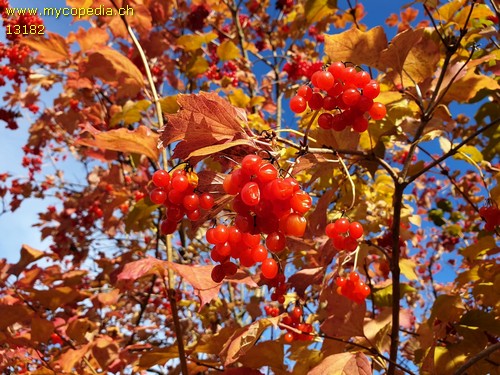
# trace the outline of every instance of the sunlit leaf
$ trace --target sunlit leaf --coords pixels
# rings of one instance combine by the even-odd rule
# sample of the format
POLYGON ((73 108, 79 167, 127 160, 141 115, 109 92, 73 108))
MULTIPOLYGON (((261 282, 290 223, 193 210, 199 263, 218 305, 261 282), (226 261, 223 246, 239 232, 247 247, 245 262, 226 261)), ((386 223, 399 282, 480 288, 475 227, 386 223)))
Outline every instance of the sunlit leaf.
POLYGON ((28 46, 32 49, 38 52, 37 60, 41 62, 50 64, 60 62, 69 59, 70 55, 69 51, 69 47, 66 42, 65 38, 58 34, 47 32, 48 38, 46 38, 39 36, 22 38, 21 43, 28 46))
POLYGON ((308 372, 308 375, 338 374, 361 375, 367 375, 372 374, 371 366, 367 357, 362 352, 352 353, 348 352, 346 353, 342 353, 331 355, 325 358, 314 368, 308 372))
POLYGON ((233 42, 229 40, 226 40, 220 44, 217 48, 217 56, 223 61, 233 60, 238 58, 242 56, 239 49, 233 42))

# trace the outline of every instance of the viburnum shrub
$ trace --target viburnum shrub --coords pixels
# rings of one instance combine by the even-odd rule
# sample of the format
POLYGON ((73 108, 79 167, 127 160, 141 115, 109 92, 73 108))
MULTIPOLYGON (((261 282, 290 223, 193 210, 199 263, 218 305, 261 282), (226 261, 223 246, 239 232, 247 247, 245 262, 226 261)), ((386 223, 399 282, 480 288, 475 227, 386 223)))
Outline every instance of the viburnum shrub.
POLYGON ((41 19, 52 16, 42 0, 36 8, 13 8, 12 1, 0 0, 3 30, 0 52, 1 120, 7 125, 0 138, 3 166, 0 177, 0 247, 7 259, 0 259, 0 374, 171 374, 210 373, 233 374, 437 374, 442 375, 493 374, 498 372, 500 341, 499 263, 500 205, 498 9, 494 2, 465 0, 399 2, 302 0, 230 0, 66 1, 73 16, 54 18, 63 34, 53 32, 41 19), (10 251, 20 246, 18 259, 10 251), (37 231, 42 241, 35 245, 37 231))

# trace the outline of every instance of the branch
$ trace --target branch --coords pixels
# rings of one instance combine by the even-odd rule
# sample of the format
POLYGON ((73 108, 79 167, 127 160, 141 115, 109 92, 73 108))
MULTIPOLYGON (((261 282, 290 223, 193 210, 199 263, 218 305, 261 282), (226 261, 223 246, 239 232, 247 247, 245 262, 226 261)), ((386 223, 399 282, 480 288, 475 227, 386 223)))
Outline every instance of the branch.
POLYGON ((387 374, 390 375, 394 375, 396 370, 395 364, 398 358, 399 340, 399 332, 400 294, 400 267, 399 263, 400 255, 400 249, 399 242, 400 232, 401 214, 403 202, 403 192, 406 185, 399 182, 395 182, 394 203, 394 209, 392 231, 393 240, 392 245, 392 256, 390 265, 392 276, 392 324, 391 331, 390 362, 387 374))
POLYGON ((446 153, 439 158, 430 163, 425 167, 416 173, 407 180, 407 184, 409 184, 426 172, 433 168, 437 165, 451 156, 455 155, 461 147, 467 144, 472 140, 482 133, 491 128, 500 124, 500 118, 497 118, 487 125, 475 131, 473 134, 466 138, 456 146, 453 147, 446 153))
POLYGON ((460 375, 465 374, 465 371, 472 366, 484 358, 488 357, 489 355, 498 350, 500 350, 500 342, 498 342, 486 348, 474 356, 470 358, 453 374, 456 375, 460 375))

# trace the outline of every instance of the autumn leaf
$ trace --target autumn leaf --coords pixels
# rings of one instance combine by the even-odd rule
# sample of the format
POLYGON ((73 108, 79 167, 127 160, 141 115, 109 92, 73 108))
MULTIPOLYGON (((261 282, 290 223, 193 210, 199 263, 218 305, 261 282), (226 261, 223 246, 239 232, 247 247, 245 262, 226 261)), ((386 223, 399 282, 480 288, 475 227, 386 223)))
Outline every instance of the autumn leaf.
POLYGON ((17 276, 31 263, 39 259, 40 259, 46 255, 43 251, 37 250, 23 243, 21 250, 21 256, 19 262, 14 265, 10 267, 9 272, 10 273, 17 276))
POLYGON ((153 132, 144 125, 140 125, 137 129, 131 130, 123 128, 101 132, 93 132, 93 138, 81 138, 75 142, 78 144, 91 147, 95 147, 103 149, 123 152, 128 153, 135 153, 145 155, 155 161, 158 160, 159 155, 159 151, 157 147, 158 135, 153 132))
POLYGON ((112 338, 107 336, 95 338, 92 343, 92 350, 91 348, 92 355, 99 364, 102 369, 108 369, 108 366, 118 357, 119 351, 119 346, 112 338))
MULTIPOLYGON (((200 94, 178 95, 177 101, 181 109, 176 114, 167 114, 167 124, 162 130, 160 135, 161 145, 165 147, 175 142, 180 141, 175 147, 173 157, 186 160, 192 153, 209 146, 218 145, 238 140, 250 140, 242 126, 247 123, 245 112, 236 108, 224 99, 220 98, 217 94, 200 92, 200 94)), ((247 143, 249 147, 256 149, 252 143, 247 143)))
POLYGON ((48 290, 38 290, 32 289, 31 294, 32 298, 38 302, 43 306, 51 310, 55 310, 66 304, 78 301, 85 297, 78 291, 71 287, 67 286, 63 286, 59 287, 52 288, 48 290))
POLYGON ((101 79, 106 82, 113 83, 118 87, 117 94, 119 98, 124 97, 134 97, 144 86, 144 79, 142 74, 138 68, 126 56, 111 48, 103 47, 89 55, 87 63, 85 65, 83 76, 91 78, 96 77, 101 79))
POLYGON ((320 21, 325 18, 334 13, 337 7, 337 0, 307 0, 304 6, 304 11, 306 18, 307 23, 310 24, 320 21))
POLYGON ((144 115, 141 113, 147 110, 152 103, 148 100, 141 100, 136 102, 131 101, 127 101, 123 107, 121 112, 115 113, 111 119, 110 124, 111 126, 115 126, 121 122, 125 125, 129 125, 140 121, 144 115))
POLYGON ((322 299, 325 299, 328 303, 326 309, 327 317, 320 326, 322 332, 330 336, 341 337, 346 337, 363 336, 363 326, 366 309, 365 303, 359 304, 339 295, 331 288, 324 288, 322 295, 322 299))
POLYGON ((179 356, 178 349, 177 345, 173 345, 165 348, 155 348, 150 350, 146 352, 140 356, 138 364, 138 368, 143 370, 148 369, 156 365, 163 365, 171 359, 178 358, 179 356))
POLYGON ((67 60, 70 56, 69 52, 69 48, 64 37, 58 34, 47 32, 48 38, 38 37, 27 37, 21 39, 21 43, 28 46, 32 49, 38 52, 37 60, 43 63, 51 64, 67 60))
POLYGON ((365 32, 356 28, 352 28, 339 34, 331 35, 325 35, 325 52, 329 57, 331 61, 347 61, 359 65, 366 65, 374 67, 379 67, 379 62, 382 52, 387 46, 387 39, 384 30, 380 25, 365 32))
POLYGON ((277 317, 261 319, 249 325, 239 329, 231 336, 219 355, 224 359, 224 365, 227 366, 237 361, 242 356, 246 354, 255 344, 266 328, 270 326, 277 326, 281 318, 280 316, 277 317))
POLYGON ((345 352, 347 353, 342 353, 331 355, 323 359, 318 365, 308 372, 308 375, 339 374, 358 375, 367 375, 372 374, 370 362, 369 362, 367 356, 360 352, 355 353, 345 352))
POLYGON ((135 281, 142 277, 151 275, 156 274, 161 276, 165 275, 164 261, 151 257, 147 257, 136 261, 132 262, 125 265, 123 269, 120 273, 117 278, 118 281, 135 281))
POLYGON ((217 56, 223 61, 233 60, 239 58, 241 55, 240 51, 236 45, 231 41, 230 40, 226 40, 220 44, 217 48, 217 56))
POLYGON ((31 322, 31 335, 33 340, 39 343, 44 343, 48 341, 51 335, 54 331, 54 326, 53 322, 49 321, 46 319, 35 316, 31 322))
POLYGON ((76 39, 79 44, 82 52, 87 52, 95 49, 105 45, 109 41, 109 36, 105 29, 99 28, 91 28, 87 30, 81 27, 80 27, 76 33, 71 36, 76 39))
POLYGON ((410 51, 414 46, 422 37, 424 30, 422 29, 408 29, 396 35, 392 40, 388 48, 382 51, 380 58, 380 64, 393 69, 400 74, 403 70, 404 63, 410 51))
POLYGON ((177 39, 177 44, 183 48, 188 51, 193 51, 201 48, 203 44, 206 44, 217 38, 217 34, 213 32, 208 33, 200 35, 193 34, 183 35, 177 39))

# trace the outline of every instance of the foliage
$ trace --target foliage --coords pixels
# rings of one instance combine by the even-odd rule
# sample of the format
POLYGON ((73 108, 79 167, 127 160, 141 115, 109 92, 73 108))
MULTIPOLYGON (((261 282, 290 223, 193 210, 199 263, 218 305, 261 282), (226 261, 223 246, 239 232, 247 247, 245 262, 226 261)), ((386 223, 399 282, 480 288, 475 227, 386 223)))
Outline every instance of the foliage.
MULTIPOLYGON (((321 0, 169 1, 68 1, 69 7, 133 7, 133 16, 90 16, 88 25, 66 35, 9 35, 0 49, 3 66, 0 82, 7 90, 0 116, 9 131, 19 132, 17 121, 26 109, 35 114, 23 152, 27 178, 1 171, 0 190, 5 215, 14 215, 25 199, 55 197, 58 203, 44 208, 34 226, 53 244, 42 250, 23 244, 17 264, 0 260, 0 368, 3 373, 61 374, 134 373, 198 373, 257 374, 268 369, 276 374, 367 374, 371 373, 474 374, 497 373, 500 362, 500 265, 498 261, 500 182, 498 145, 500 117, 498 26, 499 9, 483 1, 415 1, 396 14, 386 14, 386 26, 366 27, 370 18, 360 1, 355 4, 321 0), (266 206, 251 208, 252 227, 270 236, 260 219, 271 225, 280 199, 255 184, 228 194, 229 181, 247 154, 256 154, 273 164, 302 193, 307 228, 275 223, 287 234, 285 250, 266 242, 280 271, 276 280, 263 277, 277 272, 242 262, 230 275, 214 271, 208 229, 233 222, 240 194, 248 194, 244 205, 267 193, 266 206), (382 120, 370 119, 367 131, 333 130, 317 125, 321 109, 290 112, 287 101, 319 71, 338 61, 368 73, 381 87, 377 100, 388 109, 382 120), (213 195, 213 208, 175 221, 167 236, 161 229, 167 208, 152 197, 154 171, 183 170, 195 192, 213 195), (81 177, 67 172, 81 167, 81 177), (366 301, 356 288, 370 293, 366 301), (51 103, 44 103, 49 94, 56 97, 51 103)), ((7 15, 8 1, 0 1, 4 26, 43 24, 36 15, 7 15)))

